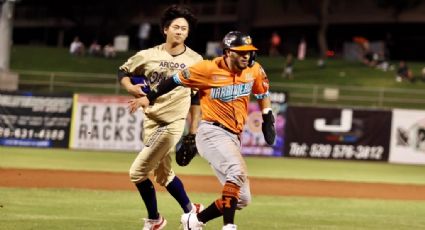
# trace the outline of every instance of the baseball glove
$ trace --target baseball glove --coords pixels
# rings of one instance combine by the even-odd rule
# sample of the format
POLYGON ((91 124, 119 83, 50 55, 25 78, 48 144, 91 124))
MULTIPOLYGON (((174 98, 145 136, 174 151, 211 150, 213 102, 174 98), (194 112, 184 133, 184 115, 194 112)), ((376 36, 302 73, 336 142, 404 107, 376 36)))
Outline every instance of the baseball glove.
POLYGON ((194 158, 197 153, 197 150, 195 140, 195 134, 188 134, 182 138, 180 147, 177 148, 176 153, 176 161, 179 166, 184 166, 188 165, 193 158, 194 158))

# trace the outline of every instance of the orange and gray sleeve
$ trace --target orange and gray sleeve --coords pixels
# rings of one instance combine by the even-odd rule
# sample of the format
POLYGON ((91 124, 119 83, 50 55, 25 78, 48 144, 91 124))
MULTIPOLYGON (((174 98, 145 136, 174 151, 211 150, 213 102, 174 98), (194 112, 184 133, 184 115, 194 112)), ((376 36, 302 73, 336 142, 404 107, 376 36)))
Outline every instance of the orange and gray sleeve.
POLYGON ((191 88, 202 89, 208 87, 210 84, 209 79, 210 79, 209 75, 211 67, 210 66, 210 61, 202 61, 184 70, 173 76, 173 79, 176 84, 191 88))

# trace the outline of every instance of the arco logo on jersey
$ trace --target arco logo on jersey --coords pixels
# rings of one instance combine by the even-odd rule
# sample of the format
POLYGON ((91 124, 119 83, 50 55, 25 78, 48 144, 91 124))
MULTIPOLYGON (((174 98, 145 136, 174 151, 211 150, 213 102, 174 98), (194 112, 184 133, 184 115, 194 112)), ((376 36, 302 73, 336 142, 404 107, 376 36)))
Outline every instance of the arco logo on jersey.
POLYGON ((253 82, 248 82, 248 83, 233 85, 229 85, 216 88, 212 88, 211 93, 210 95, 212 99, 218 99, 222 101, 227 102, 234 100, 237 98, 244 96, 248 96, 249 95, 251 91, 253 86, 253 82))
POLYGON ((164 60, 160 62, 159 66, 163 68, 172 69, 182 69, 186 68, 186 64, 182 63, 175 62, 171 61, 164 61, 164 60))

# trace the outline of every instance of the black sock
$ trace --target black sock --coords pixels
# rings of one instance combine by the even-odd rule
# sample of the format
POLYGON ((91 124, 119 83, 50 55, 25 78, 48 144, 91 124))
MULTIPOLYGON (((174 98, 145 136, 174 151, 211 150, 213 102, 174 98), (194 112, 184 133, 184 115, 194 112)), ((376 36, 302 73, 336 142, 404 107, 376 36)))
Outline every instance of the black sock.
POLYGON ((175 198, 182 208, 185 213, 187 213, 191 211, 191 203, 184 188, 183 184, 180 179, 176 176, 175 176, 173 180, 166 186, 167 191, 175 198))
POLYGON ((217 202, 221 202, 221 206, 223 215, 223 221, 224 225, 229 224, 233 224, 234 222, 236 208, 237 206, 240 189, 241 188, 237 185, 229 181, 227 181, 224 186, 223 189, 221 201, 218 200, 217 202))
POLYGON ((148 214, 148 218, 151 219, 158 219, 159 217, 159 212, 158 214, 156 195, 155 189, 150 179, 146 179, 148 180, 143 181, 140 183, 136 184, 136 186, 145 204, 148 214))
POLYGON ((222 201, 223 199, 222 205, 223 203, 223 221, 224 225, 229 224, 233 224, 234 222, 235 213, 237 204, 238 201, 236 197, 227 196, 223 196, 222 201))
POLYGON ((217 207, 216 202, 214 202, 211 204, 205 209, 197 215, 198 220, 204 223, 205 223, 222 215, 222 211, 217 207))

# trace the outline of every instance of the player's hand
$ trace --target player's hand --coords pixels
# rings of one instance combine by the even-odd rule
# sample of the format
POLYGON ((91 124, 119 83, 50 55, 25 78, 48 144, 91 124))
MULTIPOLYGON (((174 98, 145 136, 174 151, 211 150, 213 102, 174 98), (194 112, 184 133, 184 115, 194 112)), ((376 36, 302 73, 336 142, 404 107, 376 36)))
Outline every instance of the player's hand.
POLYGON ((132 99, 127 103, 129 103, 128 108, 130 113, 134 113, 139 108, 141 108, 146 109, 149 105, 149 101, 146 96, 143 96, 138 98, 132 99))
POLYGON ((137 98, 138 98, 142 97, 146 95, 141 89, 141 88, 147 86, 144 84, 136 84, 134 85, 130 85, 126 86, 126 88, 127 92, 137 98))

